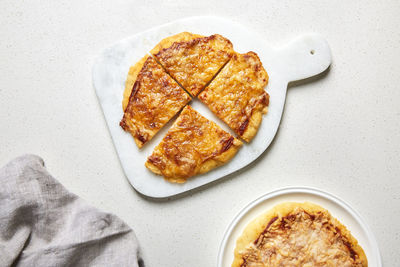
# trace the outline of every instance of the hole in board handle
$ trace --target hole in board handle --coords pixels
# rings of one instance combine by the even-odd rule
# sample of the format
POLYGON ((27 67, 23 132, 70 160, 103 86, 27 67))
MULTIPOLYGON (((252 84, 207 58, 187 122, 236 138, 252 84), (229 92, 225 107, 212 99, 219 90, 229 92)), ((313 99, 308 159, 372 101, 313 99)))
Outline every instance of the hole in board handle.
POLYGON ((315 50, 311 49, 313 50, 310 50, 310 54, 313 55, 315 54, 315 50))

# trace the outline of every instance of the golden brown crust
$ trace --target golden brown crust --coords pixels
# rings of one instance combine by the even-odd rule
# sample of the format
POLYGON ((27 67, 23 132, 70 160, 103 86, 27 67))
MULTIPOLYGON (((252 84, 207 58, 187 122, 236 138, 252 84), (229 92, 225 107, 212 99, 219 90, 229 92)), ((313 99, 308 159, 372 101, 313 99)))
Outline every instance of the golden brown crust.
POLYGON ((231 59, 221 71, 214 79, 197 97, 204 103, 221 119, 243 139, 248 142, 254 137, 258 129, 262 119, 262 114, 267 113, 269 102, 269 96, 264 89, 268 82, 268 75, 256 53, 252 52, 242 54, 235 53, 231 59))
POLYGON ((135 82, 123 117, 120 124, 123 129, 130 132, 139 148, 145 144, 177 113, 191 100, 190 96, 174 81, 152 57, 148 57, 139 73, 135 82))
POLYGON ((124 112, 128 104, 130 95, 131 95, 132 89, 135 82, 139 73, 148 57, 150 56, 146 55, 143 58, 138 61, 135 65, 130 67, 125 84, 125 89, 123 95, 123 97, 122 106, 124 112))
POLYGON ((233 53, 233 47, 231 42, 227 39, 217 34, 208 37, 196 38, 188 41, 174 42, 172 45, 157 52, 157 49, 153 50, 158 53, 153 54, 171 76, 187 90, 192 96, 196 96, 212 79, 231 57, 233 53))
POLYGON ((144 165, 156 174, 163 175, 166 180, 177 183, 183 183, 190 177, 199 174, 207 172, 229 161, 236 153, 242 143, 228 133, 223 130, 213 122, 208 120, 190 107, 186 106, 181 113, 161 142, 154 150, 152 154, 144 165))
POLYGON ((187 42, 192 40, 196 38, 199 38, 204 37, 204 36, 187 32, 182 32, 175 35, 170 36, 163 39, 149 52, 152 54, 156 54, 161 50, 169 47, 175 42, 187 42))
POLYGON ((232 267, 269 266, 352 266, 367 267, 368 263, 363 249, 359 246, 357 241, 346 228, 337 220, 330 215, 328 211, 317 205, 308 202, 302 203, 286 202, 276 206, 264 214, 258 217, 246 226, 242 234, 237 240, 232 267))

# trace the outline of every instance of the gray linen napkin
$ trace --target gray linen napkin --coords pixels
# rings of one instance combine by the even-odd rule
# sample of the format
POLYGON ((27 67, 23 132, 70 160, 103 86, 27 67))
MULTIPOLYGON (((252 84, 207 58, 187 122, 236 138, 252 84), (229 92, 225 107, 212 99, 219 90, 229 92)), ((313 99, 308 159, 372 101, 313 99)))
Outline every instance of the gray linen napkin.
POLYGON ((100 211, 90 206, 77 196, 69 192, 46 171, 43 160, 37 156, 25 155, 13 160, 0 170, 0 266, 119 266, 138 266, 138 244, 134 233, 124 222, 114 215, 100 211))

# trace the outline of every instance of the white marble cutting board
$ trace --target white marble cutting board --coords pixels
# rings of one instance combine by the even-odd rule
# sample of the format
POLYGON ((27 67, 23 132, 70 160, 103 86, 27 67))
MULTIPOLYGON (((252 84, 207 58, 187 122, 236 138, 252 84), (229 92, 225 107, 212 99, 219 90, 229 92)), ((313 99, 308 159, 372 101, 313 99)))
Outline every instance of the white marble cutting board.
MULTIPOLYGON (((273 139, 279 126, 285 101, 288 82, 304 79, 318 74, 327 69, 331 62, 331 53, 328 44, 321 36, 314 34, 309 34, 301 36, 280 49, 269 47, 265 37, 241 25, 226 19, 216 17, 204 16, 183 19, 159 26, 120 41, 103 51, 94 64, 92 73, 94 86, 124 171, 132 186, 140 193, 150 197, 163 198, 179 194, 211 182, 239 170, 258 158, 266 149, 273 139), (270 96, 269 112, 264 118, 256 136, 249 144, 244 144, 235 157, 228 163, 208 173, 191 178, 185 184, 175 184, 167 182, 163 178, 152 173, 143 164, 172 124, 172 121, 158 133, 152 140, 139 150, 130 134, 123 131, 119 124, 123 114, 121 104, 125 81, 129 68, 161 40, 166 37, 183 31, 187 31, 203 35, 220 34, 230 39, 234 46, 235 51, 242 53, 253 51, 257 53, 269 75, 269 83, 266 89, 270 96)), ((191 103, 194 108, 206 117, 216 122, 225 130, 232 132, 224 123, 217 118, 195 98, 191 103)))

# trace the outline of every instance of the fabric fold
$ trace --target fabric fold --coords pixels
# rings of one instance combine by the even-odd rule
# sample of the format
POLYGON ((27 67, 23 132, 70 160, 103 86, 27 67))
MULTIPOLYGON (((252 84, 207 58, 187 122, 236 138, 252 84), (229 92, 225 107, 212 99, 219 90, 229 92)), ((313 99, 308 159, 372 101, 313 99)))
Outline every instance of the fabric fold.
POLYGON ((0 170, 0 266, 139 266, 138 243, 133 230, 115 215, 100 211, 91 206, 74 194, 65 189, 59 182, 48 173, 41 158, 33 155, 24 155, 13 160, 0 170))

